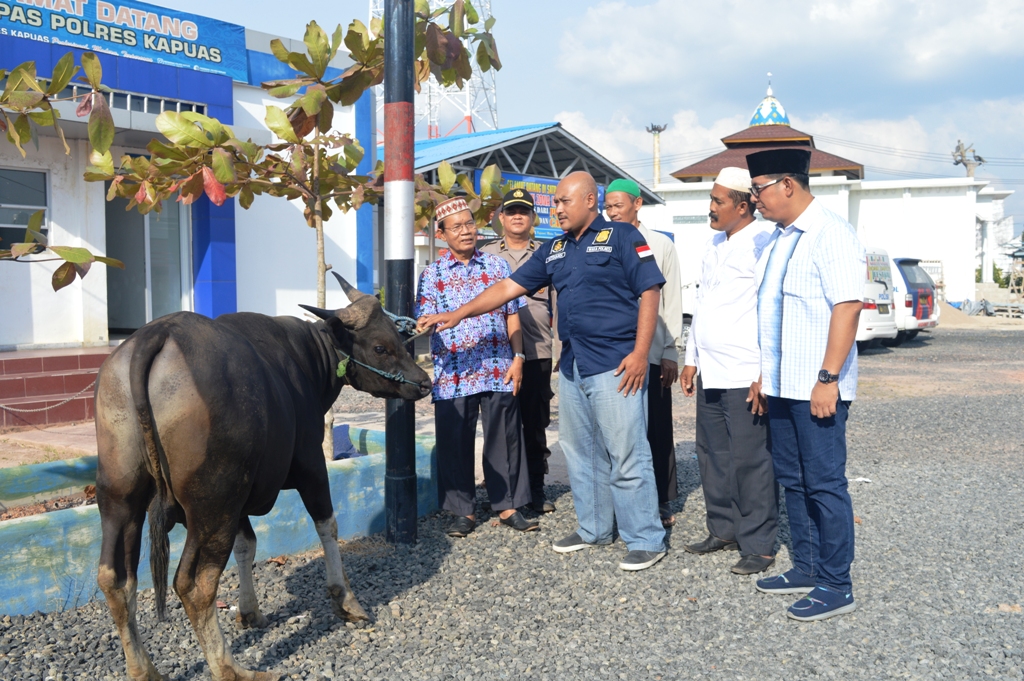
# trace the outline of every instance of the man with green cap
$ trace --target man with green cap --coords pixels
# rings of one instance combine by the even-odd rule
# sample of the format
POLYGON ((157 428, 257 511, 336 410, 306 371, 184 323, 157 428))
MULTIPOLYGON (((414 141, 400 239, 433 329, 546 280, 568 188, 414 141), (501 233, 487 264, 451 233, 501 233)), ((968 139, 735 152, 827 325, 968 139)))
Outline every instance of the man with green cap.
POLYGON ((671 391, 678 374, 678 357, 683 344, 682 331, 683 323, 680 269, 674 243, 666 236, 645 226, 640 222, 638 213, 643 204, 639 186, 635 181, 621 178, 613 181, 607 188, 605 198, 605 211, 609 220, 631 224, 637 228, 646 240, 666 281, 662 289, 657 324, 648 357, 649 373, 647 394, 648 408, 647 436, 650 445, 659 500, 659 512, 662 524, 667 528, 676 522, 669 504, 678 497, 672 410, 671 391))

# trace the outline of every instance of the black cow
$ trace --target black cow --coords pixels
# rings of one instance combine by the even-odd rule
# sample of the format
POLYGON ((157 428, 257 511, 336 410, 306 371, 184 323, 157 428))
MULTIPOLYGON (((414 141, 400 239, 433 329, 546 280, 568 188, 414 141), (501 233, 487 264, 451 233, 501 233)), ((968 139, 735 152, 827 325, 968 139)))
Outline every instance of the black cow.
POLYGON ((358 292, 338 277, 352 305, 335 311, 305 307, 323 320, 312 323, 292 317, 273 317, 250 313, 229 314, 213 319, 187 312, 171 314, 146 325, 118 347, 102 365, 96 389, 96 423, 99 455, 96 493, 102 522, 102 546, 98 578, 122 642, 131 679, 163 679, 143 647, 136 623, 136 591, 143 519, 149 510, 152 567, 158 618, 165 618, 170 529, 179 521, 187 526, 187 538, 173 583, 216 680, 275 679, 276 675, 242 669, 234 662, 217 622, 215 605, 219 579, 232 550, 238 563, 240 587, 238 622, 244 626, 266 626, 267 620, 259 610, 251 577, 256 541, 248 516, 268 514, 282 489, 296 489, 313 521, 324 548, 328 592, 335 614, 353 621, 367 618, 351 589, 342 564, 323 450, 324 416, 346 384, 376 396, 416 400, 428 394, 432 383, 404 349, 401 337, 374 297, 358 292), (342 378, 337 375, 339 364, 346 356, 392 375, 386 378, 350 360, 342 378))

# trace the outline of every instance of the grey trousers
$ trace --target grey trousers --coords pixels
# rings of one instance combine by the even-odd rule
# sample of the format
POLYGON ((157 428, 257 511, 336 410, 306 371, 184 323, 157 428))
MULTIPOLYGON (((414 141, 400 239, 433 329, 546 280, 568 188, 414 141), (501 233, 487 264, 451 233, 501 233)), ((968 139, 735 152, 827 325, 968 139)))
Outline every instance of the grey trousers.
POLYGON ((460 516, 474 515, 476 494, 475 477, 475 444, 477 420, 481 414, 484 438, 483 451, 483 469, 488 496, 493 509, 498 511, 522 507, 531 501, 530 487, 518 400, 512 393, 486 391, 473 395, 434 402, 438 474, 438 498, 442 508, 460 516))
POLYGON ((741 555, 774 555, 778 516, 778 491, 773 471, 767 415, 757 417, 751 413, 751 406, 746 401, 748 388, 724 389, 705 389, 698 375, 696 421, 696 450, 707 512, 707 526, 710 534, 720 539, 737 541, 741 555))

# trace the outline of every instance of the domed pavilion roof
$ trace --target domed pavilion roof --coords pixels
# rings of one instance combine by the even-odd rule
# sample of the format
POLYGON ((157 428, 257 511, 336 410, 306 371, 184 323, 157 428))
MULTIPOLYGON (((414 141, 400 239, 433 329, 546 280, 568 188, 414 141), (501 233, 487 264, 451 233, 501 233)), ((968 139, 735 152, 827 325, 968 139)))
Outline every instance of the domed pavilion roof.
POLYGON ((755 110, 750 121, 750 126, 785 125, 790 125, 789 119, 781 102, 773 96, 773 92, 770 84, 767 89, 767 93, 755 110))

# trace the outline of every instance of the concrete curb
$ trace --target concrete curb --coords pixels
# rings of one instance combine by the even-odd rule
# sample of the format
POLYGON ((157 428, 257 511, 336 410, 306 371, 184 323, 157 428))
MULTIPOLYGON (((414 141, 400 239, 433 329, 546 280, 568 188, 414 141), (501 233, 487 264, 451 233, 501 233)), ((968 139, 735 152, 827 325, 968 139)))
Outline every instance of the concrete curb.
MULTIPOLYGON (((0 562, 0 616, 60 611, 86 603, 99 595, 96 579, 101 537, 100 519, 97 506, 85 506, 0 522, 0 546, 4 546, 4 560, 0 562)), ((384 432, 351 429, 351 438, 358 451, 368 455, 328 463, 332 498, 335 504, 340 539, 351 539, 378 533, 385 529, 384 489, 384 432)), ((276 555, 301 553, 321 546, 312 523, 296 491, 282 491, 273 510, 266 516, 252 518, 258 541, 257 560, 263 560, 276 555)), ((95 482, 95 456, 77 460, 20 467, 41 470, 10 473, 0 483, 0 490, 37 490, 34 494, 66 487, 70 477, 83 486, 95 482), (91 464, 91 478, 86 474, 91 464), (52 464, 65 463, 64 468, 52 464)), ((417 437, 416 451, 418 514, 422 516, 437 510, 436 473, 436 453, 433 438, 417 437)), ((151 588, 147 526, 143 531, 143 546, 139 569, 139 588, 151 588)), ((185 538, 185 529, 179 525, 170 534, 172 579, 185 538)))

